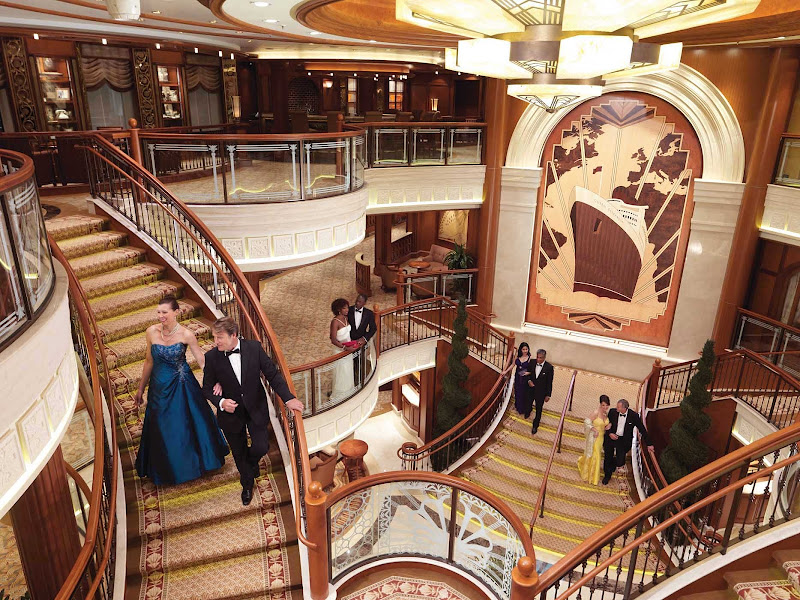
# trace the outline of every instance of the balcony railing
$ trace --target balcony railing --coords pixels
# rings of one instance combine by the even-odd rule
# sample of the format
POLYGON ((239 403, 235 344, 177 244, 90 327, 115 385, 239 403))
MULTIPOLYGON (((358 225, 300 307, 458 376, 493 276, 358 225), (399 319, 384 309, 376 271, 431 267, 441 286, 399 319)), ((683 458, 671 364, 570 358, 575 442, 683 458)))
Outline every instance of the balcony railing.
POLYGON ((777 366, 786 371, 795 377, 800 378, 800 329, 785 324, 776 320, 754 312, 739 308, 737 325, 734 331, 734 337, 731 348, 745 348, 763 356, 777 366))
POLYGON ((0 150, 0 266, 0 350, 36 320, 46 306, 53 290, 55 278, 45 230, 35 177, 33 161, 28 157, 13 151, 0 150))
MULTIPOLYGON (((365 123, 362 127, 368 131, 369 163, 371 167, 424 166, 441 165, 476 165, 483 164, 486 123, 410 122, 386 122, 381 124, 365 123)), ((354 124, 353 129, 360 127, 354 124)))
POLYGON ((475 296, 478 268, 439 271, 420 271, 413 273, 398 272, 398 297, 401 302, 406 303, 439 295, 455 300, 460 294, 464 296, 468 304, 473 304, 475 296))

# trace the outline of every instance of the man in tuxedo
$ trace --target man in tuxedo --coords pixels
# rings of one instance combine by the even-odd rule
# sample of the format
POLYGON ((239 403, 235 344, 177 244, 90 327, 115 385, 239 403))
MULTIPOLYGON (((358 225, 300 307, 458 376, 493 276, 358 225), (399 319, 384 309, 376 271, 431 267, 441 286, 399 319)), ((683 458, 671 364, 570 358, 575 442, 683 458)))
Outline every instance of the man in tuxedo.
MULTIPOLYGON (((373 337, 377 329, 374 312, 364 306, 369 298, 363 294, 359 294, 357 297, 353 307, 348 313, 348 321, 351 327, 350 334, 351 341, 357 341, 363 346, 373 337)), ((360 351, 354 357, 354 385, 359 386, 366 370, 366 351, 360 351)))
POLYGON ((213 331, 215 347, 206 353, 203 381, 203 392, 206 399, 218 408, 217 419, 230 447, 240 476, 242 503, 247 506, 251 501, 254 481, 260 474, 259 461, 269 450, 269 437, 268 432, 269 412, 266 393, 260 377, 262 373, 271 387, 284 402, 287 409, 303 411, 304 406, 291 393, 285 380, 258 341, 238 339, 239 326, 232 317, 224 317, 214 322, 213 331), (215 383, 220 383, 222 395, 213 394, 215 383), (248 432, 252 443, 248 448, 248 432))
POLYGON ((553 366, 546 359, 546 351, 543 349, 538 349, 536 355, 536 362, 528 379, 529 393, 531 393, 535 407, 535 415, 532 424, 532 434, 537 434, 544 403, 549 402, 552 391, 554 372, 553 366))
POLYGON ((602 481, 603 485, 608 484, 615 470, 625 464, 626 456, 631 449, 632 445, 634 428, 638 429, 649 449, 653 448, 643 423, 638 413, 629 409, 629 402, 624 399, 617 401, 616 408, 612 408, 608 413, 609 424, 606 428, 604 443, 604 477, 602 481))

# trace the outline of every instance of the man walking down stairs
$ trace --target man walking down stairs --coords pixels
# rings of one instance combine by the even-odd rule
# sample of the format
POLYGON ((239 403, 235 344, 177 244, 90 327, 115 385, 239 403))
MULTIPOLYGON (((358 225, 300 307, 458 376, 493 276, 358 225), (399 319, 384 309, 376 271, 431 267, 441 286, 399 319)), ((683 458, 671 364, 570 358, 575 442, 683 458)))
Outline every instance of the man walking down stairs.
MULTIPOLYGON (((271 452, 263 458, 251 505, 242 506, 238 473, 229 454, 223 468, 198 480, 175 486, 159 487, 137 477, 134 466, 143 417, 133 399, 141 377, 146 346, 145 329, 156 321, 155 305, 168 293, 178 297, 181 323, 195 333, 202 349, 211 349, 211 315, 199 300, 190 298, 190 288, 160 260, 157 254, 124 230, 112 230, 110 218, 83 214, 48 219, 45 224, 75 271, 89 299, 107 349, 109 375, 115 394, 114 403, 126 493, 128 542, 126 600, 223 600, 246 599, 301 600, 302 590, 299 554, 289 487, 277 444, 271 444, 271 452)), ((189 363, 198 379, 203 375, 190 354, 189 363)))

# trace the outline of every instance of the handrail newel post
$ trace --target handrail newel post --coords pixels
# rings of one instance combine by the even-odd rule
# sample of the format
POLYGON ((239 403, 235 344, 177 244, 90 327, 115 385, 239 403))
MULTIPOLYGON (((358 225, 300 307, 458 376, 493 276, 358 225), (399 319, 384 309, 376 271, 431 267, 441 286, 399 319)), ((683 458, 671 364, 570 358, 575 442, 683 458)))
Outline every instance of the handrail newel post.
POLYGON ((311 600, 324 600, 329 597, 329 549, 327 513, 326 505, 327 501, 327 496, 324 492, 320 483, 313 480, 308 486, 306 495, 307 537, 316 547, 307 547, 308 553, 310 591, 311 600))
POLYGON ((517 564, 512 571, 512 576, 510 600, 530 600, 535 597, 536 589, 539 583, 539 578, 535 568, 536 562, 534 556, 523 556, 518 560, 517 564))
POLYGON ((144 167, 142 159, 141 146, 139 134, 140 132, 136 118, 131 118, 128 122, 130 130, 130 142, 131 156, 135 162, 144 167))
POLYGON ((646 391, 646 399, 645 404, 646 408, 652 409, 655 408, 656 397, 658 389, 658 384, 662 367, 660 358, 656 358, 652 366, 650 375, 646 381, 647 390, 646 391))

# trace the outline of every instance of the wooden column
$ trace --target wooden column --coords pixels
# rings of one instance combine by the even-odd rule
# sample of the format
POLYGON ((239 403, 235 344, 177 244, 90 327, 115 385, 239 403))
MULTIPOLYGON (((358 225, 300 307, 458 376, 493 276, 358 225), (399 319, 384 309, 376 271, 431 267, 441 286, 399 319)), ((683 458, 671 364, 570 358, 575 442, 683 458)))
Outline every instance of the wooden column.
POLYGON ((479 212, 479 225, 477 266, 478 270, 476 301, 479 310, 485 314, 493 313, 492 308, 500 208, 500 196, 502 169, 505 161, 506 146, 505 141, 506 119, 508 108, 507 86, 503 80, 489 79, 487 83, 486 102, 486 114, 487 130, 485 156, 486 160, 486 170, 484 188, 484 200, 479 212))
POLYGON ((785 131, 794 95, 797 72, 800 65, 797 47, 777 47, 773 52, 766 88, 760 91, 763 102, 754 142, 745 177, 745 186, 718 308, 713 332, 716 348, 721 351, 729 346, 735 324, 737 308, 743 303, 747 292, 757 245, 767 186, 771 182, 780 147, 780 136, 785 131))
POLYGON ((14 531, 29 591, 33 600, 48 600, 55 598, 75 563, 81 549, 77 525, 69 490, 62 452, 59 446, 42 471, 14 505, 10 512, 14 531))
POLYGON ((241 116, 245 116, 252 117, 258 110, 258 99, 257 78, 255 72, 255 67, 253 63, 249 62, 239 62, 237 65, 237 70, 238 86, 240 98, 241 116))
POLYGON ((389 262, 390 254, 392 226, 391 227, 392 214, 378 214, 375 219, 375 234, 374 238, 375 248, 375 273, 380 277, 386 269, 385 265, 389 262))
POLYGON ((2 38, 3 64, 10 91, 10 95, 14 112, 17 130, 22 132, 42 130, 47 129, 37 120, 36 97, 33 86, 33 80, 29 70, 26 47, 23 39, 19 37, 2 38))
POLYGON ((433 440, 433 428, 435 417, 435 402, 436 372, 435 368, 429 368, 420 372, 420 404, 419 408, 420 412, 419 436, 425 444, 433 440))
POLYGON ((287 64, 280 62, 271 63, 271 72, 269 92, 270 98, 270 104, 273 114, 273 126, 272 133, 289 133, 290 127, 288 105, 288 79, 287 64))
POLYGON ((139 126, 144 129, 156 128, 158 124, 158 110, 157 103, 160 92, 155 83, 151 54, 149 48, 134 48, 132 51, 134 72, 139 110, 139 126))
POLYGON ((248 282, 254 291, 257 297, 260 301, 260 281, 262 273, 260 272, 244 272, 245 276, 248 282))
POLYGON ((222 63, 223 84, 226 120, 227 123, 234 123, 241 115, 241 113, 238 118, 234 116, 234 107, 233 96, 239 96, 237 72, 237 67, 235 59, 223 58, 222 63))

